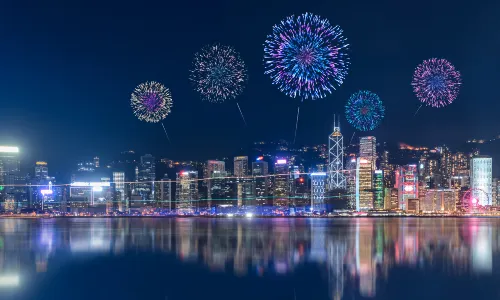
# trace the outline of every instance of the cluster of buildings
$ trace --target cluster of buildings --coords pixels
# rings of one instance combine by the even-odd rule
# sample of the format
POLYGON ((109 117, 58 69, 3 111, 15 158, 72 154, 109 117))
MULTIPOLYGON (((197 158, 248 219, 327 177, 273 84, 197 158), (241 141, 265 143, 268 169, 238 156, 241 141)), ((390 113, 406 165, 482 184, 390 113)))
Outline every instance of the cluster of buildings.
POLYGON ((416 214, 486 213, 496 211, 500 187, 499 180, 492 177, 492 157, 478 155, 478 151, 467 153, 450 151, 447 147, 425 148, 400 144, 398 150, 392 153, 373 136, 361 136, 358 143, 345 146, 339 124, 335 124, 327 144, 310 147, 294 148, 282 142, 268 144, 261 142, 255 144, 253 155, 198 162, 178 162, 166 159, 158 160, 150 154, 139 156, 133 151, 122 152, 117 160, 103 164, 98 157, 78 163, 71 176, 70 182, 61 184, 49 175, 47 162, 38 160, 28 174, 22 175, 18 147, 0 146, 0 199, 4 212, 24 212, 48 210, 74 214, 159 213, 194 214, 246 214, 251 213, 281 215, 322 214, 334 211, 342 211, 352 213, 385 213, 390 212, 416 214))

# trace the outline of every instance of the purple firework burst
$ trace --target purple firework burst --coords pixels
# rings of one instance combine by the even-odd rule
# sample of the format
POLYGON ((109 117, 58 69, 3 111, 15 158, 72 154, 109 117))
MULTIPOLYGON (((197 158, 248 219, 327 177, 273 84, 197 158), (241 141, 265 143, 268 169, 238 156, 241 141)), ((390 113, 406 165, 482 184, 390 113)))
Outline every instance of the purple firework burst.
POLYGON ((420 101, 428 106, 437 107, 443 107, 453 102, 458 95, 461 84, 461 76, 459 71, 448 61, 445 59, 430 58, 432 59, 425 60, 416 67, 411 85, 413 86, 413 90, 420 101))
POLYGON ((350 64, 348 54, 349 45, 346 41, 339 26, 332 26, 329 21, 311 13, 306 13, 297 17, 291 16, 274 26, 272 34, 268 35, 264 45, 264 52, 265 74, 271 75, 272 83, 278 85, 280 90, 289 96, 294 98, 298 96, 304 99, 314 99, 326 97, 326 93, 330 93, 343 83, 350 64))
POLYGON ((162 120, 171 112, 172 102, 171 94, 168 88, 157 82, 152 81, 140 84, 134 91, 131 96, 131 106, 135 114, 138 118, 140 120, 148 122, 156 123, 162 120))

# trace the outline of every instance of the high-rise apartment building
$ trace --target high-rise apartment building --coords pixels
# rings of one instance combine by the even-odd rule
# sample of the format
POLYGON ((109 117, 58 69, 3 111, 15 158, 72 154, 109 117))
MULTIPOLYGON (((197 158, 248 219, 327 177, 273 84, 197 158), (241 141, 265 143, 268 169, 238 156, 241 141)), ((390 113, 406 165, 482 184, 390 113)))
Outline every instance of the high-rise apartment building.
POLYGON ((488 156, 476 156, 471 158, 470 165, 470 177, 472 193, 472 197, 477 200, 478 205, 484 206, 488 205, 492 205, 492 198, 491 200, 492 192, 492 158, 488 156))
POLYGON ((334 128, 333 132, 329 136, 329 151, 328 157, 329 161, 328 170, 328 184, 330 190, 339 189, 344 189, 346 186, 346 180, 344 175, 344 171, 343 164, 344 156, 343 137, 340 131, 340 124, 334 124, 334 128))
POLYGON ((255 182, 253 178, 249 177, 242 177, 236 179, 237 199, 237 205, 238 207, 247 206, 251 206, 255 205, 255 182))
POLYGON ((289 168, 286 159, 278 159, 275 164, 275 175, 273 178, 273 206, 288 206, 289 194, 289 168))
POLYGON ((204 181, 206 185, 207 189, 207 193, 208 205, 210 208, 212 204, 211 198, 212 200, 212 193, 211 193, 213 182, 213 178, 216 177, 220 177, 222 173, 223 174, 226 174, 225 169, 225 162, 223 161, 212 160, 208 160, 206 164, 204 175, 205 180, 204 181))
POLYGON ((249 166, 248 160, 248 156, 236 156, 238 157, 234 157, 234 176, 237 177, 243 177, 248 176, 248 164, 249 166))
POLYGON ((155 181, 155 193, 156 207, 161 208, 167 209, 171 210, 173 208, 172 205, 172 197, 171 182, 167 174, 165 174, 163 178, 159 181, 155 181))
POLYGON ((183 213, 192 213, 196 208, 196 202, 198 199, 198 172, 194 171, 183 171, 176 174, 177 178, 176 183, 176 207, 178 212, 183 213))
POLYGON ((374 209, 384 209, 384 175, 382 170, 375 170, 374 175, 374 185, 373 183, 374 191, 374 209))
POLYGON ((311 174, 311 210, 320 212, 326 210, 325 196, 327 173, 323 172, 316 172, 311 174))
POLYGON ((374 172, 372 159, 364 157, 357 158, 356 177, 356 211, 365 211, 373 209, 373 176, 374 172))
POLYGON ((418 199, 418 172, 416 164, 401 166, 396 172, 396 186, 398 189, 398 195, 399 209, 406 211, 407 209, 408 199, 418 199))

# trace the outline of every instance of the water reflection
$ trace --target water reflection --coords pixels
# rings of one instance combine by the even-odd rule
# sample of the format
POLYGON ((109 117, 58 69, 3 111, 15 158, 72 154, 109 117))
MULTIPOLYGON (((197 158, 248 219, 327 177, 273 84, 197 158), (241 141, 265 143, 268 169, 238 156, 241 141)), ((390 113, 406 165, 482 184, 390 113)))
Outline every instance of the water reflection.
POLYGON ((432 270, 449 275, 493 275, 500 243, 498 227, 500 220, 494 219, 438 218, 334 219, 208 219, 180 218, 176 219, 130 218, 102 219, 0 219, 0 292, 9 288, 13 291, 29 284, 30 280, 41 277, 47 272, 73 260, 90 258, 103 254, 114 255, 126 252, 163 252, 175 254, 180 260, 200 262, 213 271, 230 273, 240 276, 288 275, 304 264, 315 263, 322 269, 331 299, 342 299, 346 290, 353 290, 365 297, 377 296, 380 288, 388 279, 391 269, 402 266, 425 271, 432 270))

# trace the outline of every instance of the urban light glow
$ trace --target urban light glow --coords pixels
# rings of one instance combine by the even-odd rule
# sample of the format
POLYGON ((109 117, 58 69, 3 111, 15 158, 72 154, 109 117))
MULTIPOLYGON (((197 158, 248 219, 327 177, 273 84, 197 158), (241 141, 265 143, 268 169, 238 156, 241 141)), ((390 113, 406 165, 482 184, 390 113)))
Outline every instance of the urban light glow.
POLYGON ((287 160, 285 159, 278 159, 276 163, 279 164, 286 164, 287 162, 287 160))
POLYGON ((19 148, 18 147, 10 146, 0 146, 0 152, 7 153, 17 153, 19 152, 19 148))
POLYGON ((78 187, 108 187, 110 186, 110 182, 75 182, 71 184, 71 186, 78 187))

